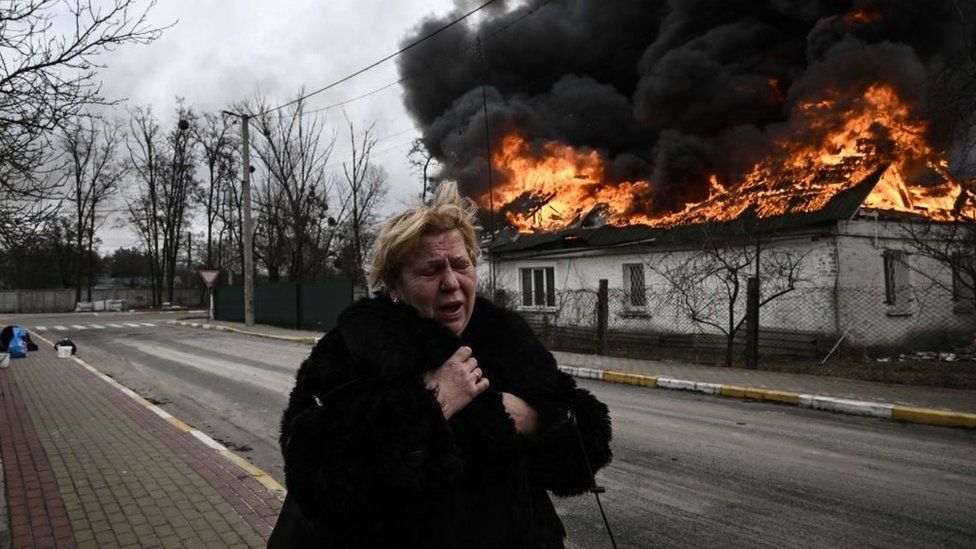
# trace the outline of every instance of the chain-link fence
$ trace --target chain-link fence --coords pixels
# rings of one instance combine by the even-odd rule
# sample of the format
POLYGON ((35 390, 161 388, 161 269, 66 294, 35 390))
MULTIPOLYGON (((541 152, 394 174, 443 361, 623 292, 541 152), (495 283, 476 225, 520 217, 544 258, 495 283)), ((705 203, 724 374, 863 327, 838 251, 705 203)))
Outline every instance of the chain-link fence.
MULTIPOLYGON (((796 288, 762 304, 759 314, 759 353, 764 356, 789 356, 819 361, 830 353, 874 359, 937 355, 968 359, 976 327, 976 316, 966 304, 952 301, 952 294, 939 287, 915 288, 905 303, 891 303, 883 288, 863 286, 845 288, 809 287, 796 288)), ((742 287, 734 301, 720 288, 703 290, 697 295, 681 295, 663 286, 647 286, 638 296, 619 287, 606 290, 606 321, 602 326, 600 318, 601 295, 598 289, 556 291, 555 307, 519 307, 522 313, 547 344, 555 349, 643 357, 653 356, 656 350, 669 349, 671 356, 687 357, 700 362, 722 363, 732 331, 733 353, 737 361, 745 349, 746 290, 742 287)), ((517 296, 508 295, 508 306, 519 306, 517 296)), ((760 294, 761 302, 770 296, 760 294)))

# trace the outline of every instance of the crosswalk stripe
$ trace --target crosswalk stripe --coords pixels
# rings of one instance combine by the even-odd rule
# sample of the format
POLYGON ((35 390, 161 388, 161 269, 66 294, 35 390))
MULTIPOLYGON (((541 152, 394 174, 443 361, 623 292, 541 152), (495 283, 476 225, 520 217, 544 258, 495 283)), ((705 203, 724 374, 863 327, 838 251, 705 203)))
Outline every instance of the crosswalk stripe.
POLYGON ((101 325, 97 324, 91 324, 90 327, 98 329, 104 329, 105 327, 101 325))
POLYGON ((132 327, 136 327, 136 328, 140 327, 139 324, 131 323, 125 323, 126 326, 132 327))
POLYGON ((155 324, 151 323, 147 323, 143 322, 144 323, 139 323, 142 324, 143 326, 154 327, 155 327, 155 324))
POLYGON ((48 329, 44 326, 35 326, 34 329, 38 331, 45 331, 48 329))
POLYGON ((72 325, 72 329, 73 328, 80 330, 84 330, 88 329, 84 326, 80 325, 72 325))
POLYGON ((108 326, 116 328, 122 328, 125 326, 118 324, 113 324, 109 323, 108 326))
POLYGON ((65 331, 68 329, 64 326, 60 325, 55 325, 54 328, 59 331, 65 331))

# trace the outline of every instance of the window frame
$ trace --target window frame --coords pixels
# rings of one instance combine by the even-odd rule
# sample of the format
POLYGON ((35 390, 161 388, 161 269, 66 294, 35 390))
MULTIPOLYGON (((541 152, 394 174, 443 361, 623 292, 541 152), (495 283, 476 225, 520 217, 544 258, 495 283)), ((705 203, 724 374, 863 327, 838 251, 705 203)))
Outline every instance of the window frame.
POLYGON ((647 281, 643 262, 622 263, 622 286, 624 293, 624 309, 628 311, 645 311, 647 307, 647 281), (638 268, 640 272, 640 286, 639 293, 635 294, 633 287, 634 279, 632 269, 638 268), (640 303, 636 303, 634 298, 639 295, 640 303))
POLYGON ((912 290, 910 271, 908 264, 908 253, 900 250, 889 250, 883 251, 883 277, 885 297, 884 301, 888 315, 902 316, 911 314, 911 288, 912 290))
POLYGON ((951 290, 952 292, 953 312, 960 314, 971 314, 975 312, 974 306, 973 293, 976 292, 976 284, 971 280, 967 288, 963 283, 963 277, 972 278, 972 274, 958 268, 960 263, 973 261, 973 256, 961 253, 957 253, 952 255, 950 267, 952 280, 951 290))
POLYGON ((533 265, 519 268, 519 308, 527 310, 555 310, 556 306, 555 285, 555 267, 550 265, 533 265), (538 290, 541 285, 542 297, 538 299, 538 290))

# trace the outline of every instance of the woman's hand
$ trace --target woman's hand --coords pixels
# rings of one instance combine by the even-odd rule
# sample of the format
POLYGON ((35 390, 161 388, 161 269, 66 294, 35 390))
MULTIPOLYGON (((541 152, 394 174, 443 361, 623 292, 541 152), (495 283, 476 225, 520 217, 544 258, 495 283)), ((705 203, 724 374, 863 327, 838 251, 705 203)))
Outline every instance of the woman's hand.
POLYGON ((526 435, 532 435, 538 430, 538 413, 522 399, 510 393, 501 392, 503 406, 508 414, 512 419, 516 429, 520 433, 526 435))
POLYGON ((489 386, 488 378, 484 378, 470 347, 462 346, 443 364, 435 370, 423 373, 423 381, 427 388, 435 391, 444 416, 447 419, 462 409, 489 386))

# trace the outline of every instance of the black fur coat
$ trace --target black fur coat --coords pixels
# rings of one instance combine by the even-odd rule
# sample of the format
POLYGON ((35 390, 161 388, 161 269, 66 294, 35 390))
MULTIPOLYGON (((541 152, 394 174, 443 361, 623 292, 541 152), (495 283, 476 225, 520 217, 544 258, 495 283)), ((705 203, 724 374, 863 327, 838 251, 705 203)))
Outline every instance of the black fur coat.
POLYGON ((593 481, 580 448, 580 439, 567 411, 572 409, 592 467, 596 470, 610 461, 611 426, 607 407, 557 369, 555 361, 520 316, 479 298, 462 338, 428 319, 421 318, 411 307, 382 297, 360 300, 341 313, 336 327, 320 340, 301 367, 280 427, 288 495, 297 501, 306 534, 290 540, 291 546, 312 545, 319 547, 534 548, 562 547, 565 532, 546 491, 562 496, 585 493, 593 481), (437 368, 462 345, 470 346, 491 387, 446 422, 434 395, 420 380, 422 372, 437 368), (522 398, 539 414, 540 432, 530 437, 518 434, 503 407, 500 392, 509 392, 522 398))

